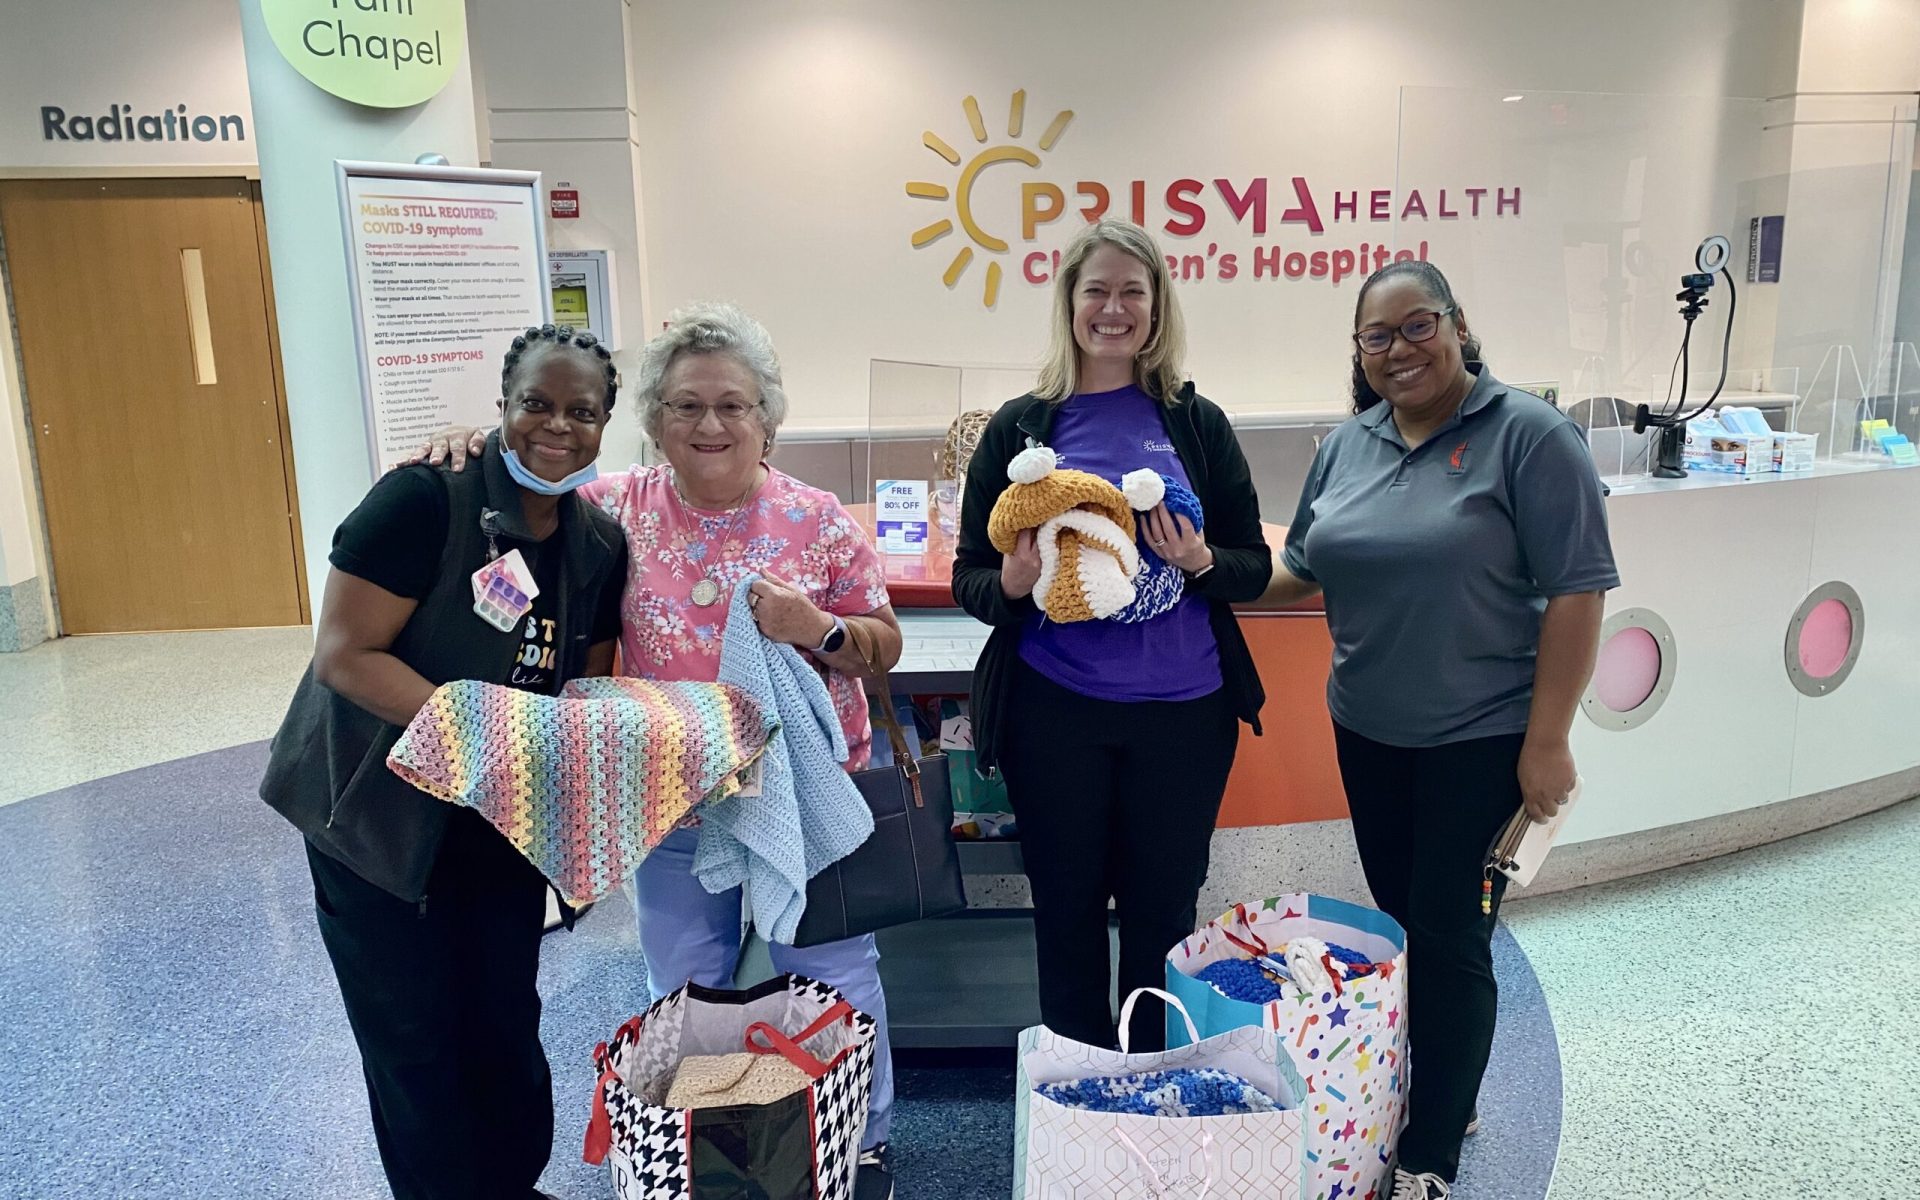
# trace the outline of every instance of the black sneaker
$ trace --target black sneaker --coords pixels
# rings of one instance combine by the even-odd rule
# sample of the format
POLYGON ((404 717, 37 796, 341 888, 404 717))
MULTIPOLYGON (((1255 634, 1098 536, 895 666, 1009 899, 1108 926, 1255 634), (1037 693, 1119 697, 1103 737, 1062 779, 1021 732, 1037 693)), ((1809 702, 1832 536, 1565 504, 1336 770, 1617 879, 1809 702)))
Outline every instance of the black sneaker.
POLYGON ((1476 1105, 1465 1128, 1465 1135, 1470 1136, 1477 1134, 1481 1127, 1481 1119, 1476 1105))
POLYGON ((1449 1200, 1450 1186, 1436 1174, 1428 1173, 1413 1174, 1397 1167, 1394 1171, 1391 1200, 1449 1200))
POLYGON ((857 1162, 857 1173, 853 1200, 893 1200, 894 1188, 887 1145, 883 1144, 861 1152, 857 1162))

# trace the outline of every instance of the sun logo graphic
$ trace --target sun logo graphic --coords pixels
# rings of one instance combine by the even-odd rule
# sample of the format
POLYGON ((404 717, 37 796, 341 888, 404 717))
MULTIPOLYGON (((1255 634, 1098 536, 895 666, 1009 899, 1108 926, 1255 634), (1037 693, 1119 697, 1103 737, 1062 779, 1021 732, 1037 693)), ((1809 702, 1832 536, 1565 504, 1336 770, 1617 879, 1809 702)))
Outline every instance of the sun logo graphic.
MULTIPOLYGON (((955 219, 973 244, 961 246, 941 276, 947 288, 955 287, 974 258, 975 246, 991 254, 1006 253, 1009 243, 982 228, 974 218, 971 202, 972 190, 982 171, 999 163, 1019 162, 1032 169, 1040 166, 1039 154, 1019 144, 999 144, 980 150, 963 164, 962 154, 931 130, 923 133, 923 145, 961 171, 952 188, 937 182, 907 182, 906 191, 910 197, 934 201, 953 200, 954 215, 921 227, 910 236, 914 249, 927 247, 953 231, 955 219)), ((985 145, 990 137, 978 100, 969 94, 962 104, 975 144, 985 145)), ((1015 142, 1022 137, 1027 95, 1024 89, 1012 92, 1006 136, 1015 142)), ((1060 110, 1036 142, 1041 153, 1050 152, 1074 116, 1071 110, 1060 110)), ((1000 263, 989 261, 986 268, 982 304, 990 309, 995 305, 1003 273, 1000 263)))

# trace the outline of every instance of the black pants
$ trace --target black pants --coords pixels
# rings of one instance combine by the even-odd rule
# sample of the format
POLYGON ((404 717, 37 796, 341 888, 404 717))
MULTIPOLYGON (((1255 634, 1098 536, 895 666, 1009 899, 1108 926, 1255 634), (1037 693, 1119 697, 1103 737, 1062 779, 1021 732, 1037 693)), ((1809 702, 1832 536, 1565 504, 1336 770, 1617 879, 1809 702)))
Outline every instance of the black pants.
POLYGON ((1367 739, 1335 723, 1336 746, 1361 864, 1377 906, 1407 930, 1411 1075, 1408 1124, 1400 1139, 1400 1166, 1413 1173, 1432 1172, 1451 1182, 1457 1174, 1461 1145, 1489 1058, 1497 1014, 1497 987, 1492 966, 1491 939, 1506 879, 1494 872, 1494 915, 1480 912, 1486 850, 1523 801, 1516 774, 1524 734, 1499 736, 1422 749, 1396 748, 1367 739))
POLYGON ((529 1200, 550 1156, 553 1131, 551 1077, 539 1036, 540 1003, 536 983, 547 884, 535 869, 475 812, 461 809, 450 823, 423 905, 410 904, 367 882, 345 866, 308 845, 320 931, 333 963, 362 1060, 379 1151, 395 1200, 529 1200))
MULTIPOLYGON (((1059 686, 1023 664, 1012 689, 999 758, 1018 825, 1025 867, 1032 888, 1041 1010, 1044 1023, 1059 1034, 1100 1047, 1118 1044, 1110 997, 1109 897, 1115 900, 1120 929, 1119 992, 1123 999, 1138 987, 1165 987, 1165 954, 1195 929, 1198 892, 1208 872, 1211 837, 1237 745, 1237 722, 1224 690, 1193 701, 1122 703, 1091 699, 1059 686)), ((1136 1007, 1129 1045, 1138 1051, 1165 1047, 1164 1005, 1149 997, 1136 1007)))

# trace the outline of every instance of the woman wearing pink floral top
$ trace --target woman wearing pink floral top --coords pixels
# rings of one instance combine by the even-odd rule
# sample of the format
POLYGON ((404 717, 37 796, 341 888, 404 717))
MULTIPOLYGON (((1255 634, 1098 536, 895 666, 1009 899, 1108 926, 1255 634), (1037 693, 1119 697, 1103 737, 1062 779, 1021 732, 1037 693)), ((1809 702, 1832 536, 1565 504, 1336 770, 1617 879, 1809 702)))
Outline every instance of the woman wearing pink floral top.
MULTIPOLYGON (((629 574, 622 601, 621 672, 662 681, 714 681, 731 598, 741 577, 758 574, 749 597, 760 632, 797 647, 822 669, 850 747, 849 770, 866 765, 871 743, 867 701, 857 679, 869 673, 847 628, 857 624, 886 669, 899 659, 902 638, 887 596, 882 565, 861 527, 832 496, 785 475, 764 462, 788 408, 777 357, 765 328, 732 304, 704 304, 677 311, 645 351, 634 385, 644 429, 668 462, 621 472, 579 486, 580 496, 617 518, 629 545, 629 574)), ((741 889, 710 895, 691 872, 699 830, 686 826, 666 838, 639 866, 633 889, 650 990, 656 1001, 689 983, 730 988, 742 946, 741 889)), ((876 1069, 854 1200, 889 1200, 893 1188, 885 1150, 894 1092, 887 1017, 874 938, 870 935, 814 947, 769 946, 775 969, 829 983, 879 1024, 876 1069)), ((450 452, 456 466, 479 447, 456 436, 430 447, 434 462, 450 452)))
MULTIPOLYGON (((804 594, 822 616, 856 617, 888 608, 883 567, 863 529, 830 493, 815 489, 769 466, 758 466, 762 481, 741 507, 712 509, 685 502, 680 493, 686 489, 670 463, 606 475, 578 489, 580 495, 617 519, 625 532, 630 554, 630 581, 623 598, 622 673, 664 681, 712 681, 717 675, 728 602, 738 578, 751 573, 771 577, 804 594), (720 590, 718 601, 702 607, 691 594, 700 580, 712 578, 720 590)), ((871 739, 866 695, 856 679, 835 670, 826 679, 852 753, 847 765, 853 770, 865 766, 871 739)), ((808 650, 820 643, 802 641, 808 650)))

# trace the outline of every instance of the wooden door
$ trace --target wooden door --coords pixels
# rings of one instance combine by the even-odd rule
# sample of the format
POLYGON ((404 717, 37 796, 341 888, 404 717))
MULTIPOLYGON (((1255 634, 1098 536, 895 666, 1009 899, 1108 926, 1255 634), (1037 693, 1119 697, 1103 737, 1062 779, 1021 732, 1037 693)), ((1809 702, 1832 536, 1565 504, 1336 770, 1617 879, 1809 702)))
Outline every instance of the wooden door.
POLYGON ((62 630, 70 634, 299 624, 305 618, 291 467, 285 441, 257 204, 243 179, 0 182, 0 227, 6 243, 62 630))

